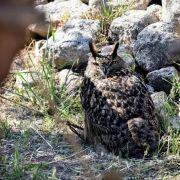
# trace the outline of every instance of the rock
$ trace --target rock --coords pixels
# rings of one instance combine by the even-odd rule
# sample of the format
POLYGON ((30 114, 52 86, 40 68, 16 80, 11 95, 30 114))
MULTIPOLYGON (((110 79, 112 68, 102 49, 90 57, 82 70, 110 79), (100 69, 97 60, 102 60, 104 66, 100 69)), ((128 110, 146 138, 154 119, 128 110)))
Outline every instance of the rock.
POLYGON ((29 25, 28 30, 29 28, 30 32, 37 34, 40 36, 44 37, 45 39, 47 37, 50 26, 49 23, 35 23, 37 24, 33 24, 29 25))
MULTIPOLYGON (((120 45, 117 52, 118 56, 122 58, 125 62, 127 65, 127 67, 132 67, 132 69, 135 65, 135 60, 132 55, 132 53, 130 49, 127 45, 120 45)), ((105 46, 101 49, 101 53, 106 56, 107 55, 112 52, 114 45, 108 45, 110 46, 105 46)))
POLYGON ((151 86, 147 84, 146 85, 146 86, 150 94, 154 93, 154 88, 151 86))
POLYGON ((152 24, 143 29, 138 35, 133 47, 135 56, 138 63, 140 67, 144 69, 145 71, 150 72, 161 68, 165 66, 170 65, 175 61, 178 62, 178 57, 176 60, 176 57, 172 56, 170 52, 172 50, 171 47, 176 43, 176 39, 177 37, 174 31, 174 25, 169 23, 158 22, 153 24, 152 24))
POLYGON ((149 13, 148 11, 142 10, 133 10, 129 11, 122 16, 112 21, 110 28, 110 37, 113 39, 118 36, 119 38, 120 43, 124 43, 130 45, 136 40, 138 34, 148 25, 158 21, 159 19, 153 14, 155 13, 149 13))
POLYGON ((167 101, 167 96, 165 92, 163 91, 159 91, 161 92, 156 92, 152 94, 151 95, 152 100, 155 106, 155 109, 159 111, 161 111, 162 110, 164 106, 167 101))
POLYGON ((147 12, 150 14, 152 14, 157 17, 159 21, 162 21, 162 6, 153 4, 154 5, 152 5, 147 8, 147 12))
POLYGON ((108 8, 107 1, 108 0, 89 0, 89 7, 92 14, 101 13, 104 8, 108 8))
POLYGON ((115 0, 111 0, 110 2, 109 0, 109 5, 114 6, 112 7, 117 6, 124 5, 122 6, 126 5, 130 5, 131 10, 132 9, 139 10, 144 10, 146 9, 148 5, 151 0, 135 0, 137 1, 131 0, 123 0, 119 1, 115 0))
POLYGON ((170 119, 170 123, 171 123, 173 128, 179 130, 180 130, 180 115, 178 115, 170 119))
POLYGON ((166 117, 166 111, 164 107, 168 99, 168 98, 165 92, 163 91, 159 91, 161 92, 156 92, 152 94, 151 93, 151 98, 154 104, 155 108, 157 114, 160 119, 160 120, 164 120, 166 117))
POLYGON ((45 13, 45 20, 44 24, 34 24, 30 26, 30 31, 32 31, 35 33, 44 37, 46 37, 49 29, 50 24, 54 25, 58 25, 61 26, 65 24, 69 18, 74 17, 80 17, 84 15, 84 13, 88 11, 89 9, 89 7, 85 4, 83 3, 79 0, 71 0, 67 1, 63 0, 55 0, 55 1, 45 4, 43 4, 36 6, 36 9, 44 13, 45 13))
POLYGON ((149 4, 147 5, 149 6, 154 4, 157 5, 155 4, 160 5, 162 6, 162 0, 151 0, 149 4))
POLYGON ((68 69, 65 69, 57 73, 56 74, 55 78, 56 78, 57 83, 60 88, 65 88, 65 92, 67 93, 71 93, 77 91, 80 86, 82 82, 82 77, 80 76, 75 75, 72 71, 68 69))
POLYGON ((42 77, 41 73, 36 71, 32 71, 28 69, 29 70, 26 70, 20 71, 16 77, 16 81, 15 86, 16 87, 19 89, 23 89, 35 86, 41 82, 42 77))
MULTIPOLYGON (((49 39, 48 38, 47 47, 54 58, 54 61, 57 68, 63 64, 69 62, 75 63, 77 61, 81 62, 82 61, 87 61, 88 59, 89 47, 89 41, 93 39, 94 40, 96 40, 97 34, 100 28, 100 24, 99 21, 95 20, 75 19, 70 19, 66 24, 66 25, 58 29, 54 36, 49 39)), ((42 49, 46 49, 46 45, 42 47, 42 49)))
POLYGON ((164 68, 157 70, 151 72, 147 74, 147 80, 149 81, 149 85, 151 85, 155 90, 156 91, 165 91, 166 93, 170 93, 170 91, 172 87, 172 82, 175 77, 178 76, 178 71, 173 67, 167 67, 165 68, 164 68))
POLYGON ((176 31, 180 36, 180 1, 178 0, 163 0, 162 3, 162 18, 164 22, 166 22, 175 23, 176 31))

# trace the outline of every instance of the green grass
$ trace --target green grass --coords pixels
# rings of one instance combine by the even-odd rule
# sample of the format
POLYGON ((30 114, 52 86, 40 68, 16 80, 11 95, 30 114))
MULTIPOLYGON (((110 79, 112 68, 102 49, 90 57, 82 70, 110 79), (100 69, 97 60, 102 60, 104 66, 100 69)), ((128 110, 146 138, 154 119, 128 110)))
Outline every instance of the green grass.
POLYGON ((27 80, 24 77, 23 73, 17 72, 16 76, 26 85, 21 88, 16 87, 16 94, 18 94, 14 100, 15 103, 19 103, 25 105, 28 109, 28 107, 32 108, 41 113, 44 117, 48 117, 51 119, 56 115, 59 119, 74 120, 74 119, 82 121, 83 117, 83 113, 79 95, 79 89, 73 93, 69 94, 65 93, 67 88, 66 85, 59 87, 58 86, 55 79, 55 68, 53 62, 53 57, 49 57, 48 49, 47 51, 43 57, 40 62, 39 67, 35 66, 32 59, 28 62, 27 66, 29 70, 29 75, 34 82, 38 77, 39 81, 35 85, 29 84, 27 80), (33 72, 38 72, 38 76, 33 72))
POLYGON ((102 2, 102 7, 99 11, 95 12, 91 12, 91 11, 85 14, 84 13, 84 18, 88 19, 99 20, 100 22, 100 30, 98 34, 97 43, 98 47, 99 46, 106 44, 107 44, 108 40, 108 36, 109 30, 110 25, 113 20, 121 16, 126 12, 132 8, 134 4, 134 2, 133 1, 126 5, 121 5, 113 7, 107 6, 102 2))
POLYGON ((172 125, 170 120, 174 117, 178 116, 179 111, 179 107, 178 103, 180 96, 180 81, 179 77, 174 77, 173 81, 171 82, 172 86, 171 92, 170 93, 164 105, 163 110, 164 113, 161 124, 161 130, 163 134, 163 135, 160 141, 160 146, 159 151, 163 150, 168 155, 180 155, 180 129, 174 129, 172 125))
MULTIPOLYGON (((44 170, 48 168, 49 167, 45 164, 32 164, 34 163, 26 164, 27 163, 23 162, 23 158, 22 158, 18 149, 15 149, 13 156, 11 160, 8 160, 8 159, 7 155, 3 155, 1 158, 1 166, 0 164, 1 170, 1 177, 8 180, 23 180, 27 178, 27 177, 31 177, 31 179, 38 180, 42 179, 43 180, 47 179, 51 179, 51 178, 44 174, 43 171, 44 170)), ((52 171, 52 176, 54 180, 56 175, 54 171, 52 171)))

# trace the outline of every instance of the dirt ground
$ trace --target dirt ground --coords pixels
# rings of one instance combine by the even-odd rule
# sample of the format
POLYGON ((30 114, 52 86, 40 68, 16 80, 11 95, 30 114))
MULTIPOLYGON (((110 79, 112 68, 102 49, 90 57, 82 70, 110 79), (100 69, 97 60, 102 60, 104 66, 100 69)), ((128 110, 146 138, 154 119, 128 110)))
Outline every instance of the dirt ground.
MULTIPOLYGON (((8 100, 15 98, 16 94, 12 94, 14 78, 12 76, 3 88, 1 88, 0 109, 0 118, 3 123, 4 136, 1 141, 1 146, 0 179, 60 179, 64 180, 75 179, 102 179, 102 175, 113 170, 120 172, 125 179, 180 179, 180 157, 173 155, 163 155, 159 157, 155 156, 150 159, 123 159, 108 153, 98 152, 92 147, 86 144, 84 144, 73 134, 69 132, 62 126, 56 122, 55 126, 50 127, 54 122, 48 122, 44 123, 44 118, 39 114, 30 109, 21 106, 8 100), (3 96, 7 99, 2 99, 3 96)), ((16 70, 22 69, 23 65, 17 61, 13 64, 16 70)))

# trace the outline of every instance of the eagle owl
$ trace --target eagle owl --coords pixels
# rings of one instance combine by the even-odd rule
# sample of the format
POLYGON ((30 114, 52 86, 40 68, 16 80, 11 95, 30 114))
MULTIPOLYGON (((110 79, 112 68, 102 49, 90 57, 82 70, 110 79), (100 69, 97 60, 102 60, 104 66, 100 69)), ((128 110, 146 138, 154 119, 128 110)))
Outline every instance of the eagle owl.
POLYGON ((91 53, 85 73, 81 91, 81 100, 85 115, 85 119, 84 138, 90 143, 96 146, 99 144, 103 145, 107 150, 117 155, 127 156, 142 156, 145 150, 153 151, 158 147, 159 133, 159 126, 158 121, 155 115, 154 106, 145 84, 129 70, 124 60, 117 55, 117 50, 120 43, 116 43, 111 54, 105 56, 96 50, 95 46, 91 41, 89 45, 91 53))

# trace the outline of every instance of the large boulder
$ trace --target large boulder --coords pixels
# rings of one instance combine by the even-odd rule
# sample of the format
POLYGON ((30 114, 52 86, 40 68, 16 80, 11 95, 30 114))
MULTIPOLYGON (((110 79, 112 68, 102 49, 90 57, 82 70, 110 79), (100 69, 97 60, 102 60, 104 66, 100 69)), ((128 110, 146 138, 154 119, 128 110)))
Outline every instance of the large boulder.
POLYGON ((174 63, 174 61, 178 62, 180 59, 175 57, 171 52, 173 47, 176 42, 177 44, 177 37, 175 32, 174 25, 170 23, 157 22, 157 23, 152 24, 143 29, 138 35, 133 47, 135 56, 138 63, 140 67, 142 67, 145 71, 150 72, 161 68, 165 66, 170 65, 174 63))
POLYGON ((162 3, 162 18, 164 22, 168 22, 175 23, 176 27, 176 31, 180 36, 180 1, 178 0, 163 0, 162 3))
POLYGON ((148 80, 150 85, 156 90, 154 91, 165 91, 166 93, 170 93, 170 91, 172 87, 172 83, 174 78, 178 76, 178 71, 173 67, 168 67, 164 68, 157 70, 151 72, 147 74, 147 80, 148 80))
POLYGON ((154 23, 158 21, 159 21, 158 17, 153 13, 143 10, 132 10, 130 11, 129 11, 122 16, 117 18, 111 23, 110 30, 110 36, 112 39, 116 39, 118 37, 120 42, 123 43, 130 45, 136 40, 137 36, 144 28, 150 24, 154 23))
POLYGON ((54 57, 54 61, 57 68, 68 62, 75 63, 76 61, 81 62, 88 60, 89 46, 89 41, 94 40, 96 40, 97 36, 97 34, 100 28, 100 24, 99 21, 95 20, 75 19, 70 19, 66 24, 66 25, 58 29, 54 35, 48 39, 47 44, 44 45, 41 49, 41 51, 46 51, 48 50, 50 54, 54 57))
POLYGON ((157 116, 160 122, 161 125, 165 119, 166 121, 167 119, 167 113, 165 107, 165 106, 168 100, 168 96, 167 95, 164 91, 159 91, 161 92, 156 92, 152 94, 151 93, 151 98, 154 104, 155 109, 156 113, 157 116))
POLYGON ((156 92, 152 94, 151 93, 151 98, 154 104, 156 110, 159 114, 159 115, 163 116, 165 115, 165 111, 164 107, 166 102, 167 102, 168 98, 165 92, 163 91, 159 91, 161 92, 156 92))
POLYGON ((152 100, 155 106, 155 107, 158 111, 162 109, 167 101, 168 99, 168 98, 165 92, 163 91, 159 91, 161 92, 156 92, 152 94, 151 95, 152 100))
POLYGON ((36 6, 36 9, 41 12, 45 13, 45 20, 44 24, 34 24, 29 27, 30 31, 39 35, 43 37, 45 37, 47 36, 50 29, 49 28, 51 24, 60 26, 64 24, 69 18, 76 17, 80 17, 84 15, 84 13, 88 11, 89 7, 85 4, 83 3, 79 0, 71 0, 67 1, 63 0, 55 0, 55 1, 45 4, 43 4, 36 6))

